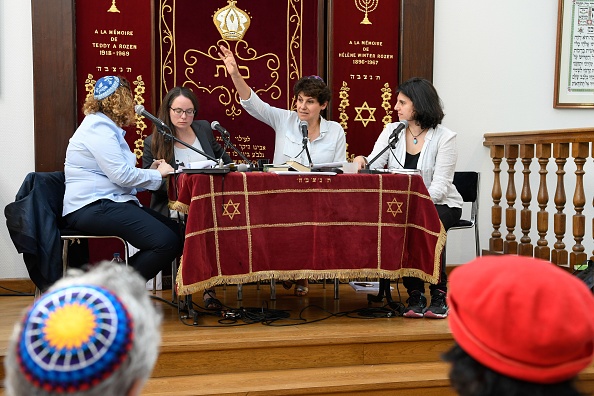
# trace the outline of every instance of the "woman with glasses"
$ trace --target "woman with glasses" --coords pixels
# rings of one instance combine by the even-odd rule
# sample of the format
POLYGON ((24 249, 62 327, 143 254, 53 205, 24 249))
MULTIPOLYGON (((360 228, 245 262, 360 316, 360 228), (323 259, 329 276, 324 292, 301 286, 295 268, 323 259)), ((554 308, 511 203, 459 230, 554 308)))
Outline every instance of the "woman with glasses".
MULTIPOLYGON (((158 112, 158 118, 162 120, 176 138, 217 159, 222 158, 224 164, 233 162, 230 157, 215 139, 209 123, 205 120, 195 120, 198 109, 198 101, 196 96, 189 88, 177 86, 170 90, 163 99, 158 112)), ((155 158, 162 158, 174 168, 181 166, 186 166, 190 163, 207 160, 208 158, 178 142, 173 141, 165 137, 153 126, 153 133, 144 140, 143 168, 151 168, 155 158)), ((165 180, 159 188, 152 190, 151 208, 169 217, 167 185, 165 180)), ((215 293, 214 289, 204 291, 204 301, 207 309, 219 310, 222 306, 215 293)))
MULTIPOLYGON (((163 99, 157 115, 168 127, 176 138, 217 159, 222 158, 224 163, 232 163, 231 158, 216 141, 209 123, 205 120, 195 120, 198 109, 198 101, 196 96, 189 88, 177 86, 170 90, 163 99)), ((148 169, 156 158, 162 158, 175 169, 180 165, 185 166, 192 162, 204 161, 208 158, 178 142, 174 142, 164 136, 153 126, 153 133, 144 140, 143 167, 148 169)), ((151 200, 151 208, 169 217, 167 185, 164 181, 162 186, 153 192, 151 200)))
MULTIPOLYGON (((311 159, 311 163, 319 164, 346 161, 346 142, 344 130, 339 123, 326 120, 321 116, 321 112, 326 109, 331 98, 331 91, 322 79, 318 76, 311 76, 303 77, 296 82, 293 88, 293 92, 295 100, 295 109, 291 110, 274 107, 264 102, 248 85, 241 75, 232 51, 221 44, 218 55, 225 65, 241 100, 241 105, 250 115, 272 127, 275 133, 275 145, 273 163, 280 164, 293 160, 308 166, 310 162, 303 144, 304 136, 301 125, 307 125, 307 138, 306 142, 311 159)), ((308 284, 307 279, 297 280, 295 288, 295 296, 305 296, 308 292, 308 284)), ((291 287, 291 282, 287 282, 283 284, 287 289, 291 287)))
POLYGON ((170 265, 171 261, 181 253, 182 245, 177 224, 169 218, 141 205, 136 196, 137 191, 157 189, 173 168, 159 156, 147 169, 136 168, 136 157, 125 140, 123 127, 134 123, 135 117, 133 97, 128 80, 118 76, 106 76, 97 80, 93 95, 88 96, 83 106, 84 119, 69 141, 65 162, 65 192, 63 204, 63 214, 66 226, 90 235, 113 235, 121 237, 140 250, 129 259, 129 264, 147 280, 152 278, 170 265))

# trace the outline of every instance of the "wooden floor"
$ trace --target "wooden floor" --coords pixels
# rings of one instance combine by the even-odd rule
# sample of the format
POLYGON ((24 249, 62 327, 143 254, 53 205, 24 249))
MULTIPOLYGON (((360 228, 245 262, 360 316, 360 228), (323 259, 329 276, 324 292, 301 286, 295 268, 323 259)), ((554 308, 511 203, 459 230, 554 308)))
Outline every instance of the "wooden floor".
MULTIPOLYGON (((151 378, 144 389, 142 395, 306 395, 453 395, 447 376, 448 366, 440 360, 440 355, 454 343, 446 320, 410 319, 387 315, 395 312, 389 308, 382 308, 383 303, 374 303, 371 310, 365 294, 357 293, 347 284, 339 284, 339 300, 334 299, 334 285, 311 284, 309 296, 301 298, 277 285, 276 301, 270 300, 270 285, 243 286, 243 301, 237 301, 237 286, 217 287, 217 295, 225 305, 230 317, 214 316, 196 306, 197 316, 188 318, 185 312, 178 312, 178 306, 172 304, 170 291, 158 292, 153 302, 164 312, 163 339, 159 358, 151 378)), ((3 319, 0 323, 0 360, 4 358, 10 332, 22 309, 32 301, 32 297, 0 297, 0 303, 3 319)), ((594 389, 594 367, 584 377, 586 384, 594 389)), ((397 287, 392 293, 395 301, 399 300, 397 287)), ((193 296, 196 303, 201 304, 201 296, 193 296)), ((408 298, 404 292, 402 303, 408 298)), ((0 376, 5 377, 1 367, 0 376)))

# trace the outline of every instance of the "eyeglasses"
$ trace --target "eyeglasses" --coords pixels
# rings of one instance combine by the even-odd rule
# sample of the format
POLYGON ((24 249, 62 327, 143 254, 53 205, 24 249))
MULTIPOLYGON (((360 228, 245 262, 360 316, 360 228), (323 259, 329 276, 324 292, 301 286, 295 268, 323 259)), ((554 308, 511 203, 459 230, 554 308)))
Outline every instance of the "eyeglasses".
POLYGON ((170 108, 176 115, 181 116, 184 112, 188 117, 192 117, 195 115, 196 111, 195 109, 190 109, 184 110, 180 108, 170 108))

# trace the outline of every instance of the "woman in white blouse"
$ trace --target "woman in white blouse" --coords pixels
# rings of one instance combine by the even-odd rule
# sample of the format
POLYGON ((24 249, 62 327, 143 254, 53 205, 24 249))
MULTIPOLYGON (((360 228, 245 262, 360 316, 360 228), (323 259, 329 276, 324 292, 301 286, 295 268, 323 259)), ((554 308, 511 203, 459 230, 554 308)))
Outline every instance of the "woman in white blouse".
MULTIPOLYGON (((441 221, 446 231, 460 219, 462 211, 462 198, 453 184, 453 180, 457 158, 456 134, 440 124, 444 116, 441 101, 435 88, 428 80, 416 77, 406 81, 399 86, 395 108, 400 121, 408 121, 395 137, 396 141, 394 148, 386 151, 371 164, 370 168, 382 168, 387 165, 388 169, 420 169, 424 182, 435 205, 441 221)), ((427 300, 424 294, 425 288, 424 283, 420 278, 404 277, 403 284, 407 289, 409 295, 408 304, 404 317, 419 318, 425 317, 441 319, 447 317, 448 309, 446 302, 447 286, 447 276, 445 270, 445 254, 442 252, 441 275, 438 285, 430 285, 431 303, 427 308, 427 300)), ((398 122, 387 125, 378 138, 370 155, 357 157, 353 160, 361 168, 374 158, 388 145, 393 133, 403 123, 398 122)))
MULTIPOLYGON (((260 99, 248 85, 241 75, 232 51, 221 45, 219 55, 224 63, 241 99, 241 104, 250 115, 272 127, 275 132, 275 145, 273 163, 282 164, 289 160, 295 160, 299 163, 309 165, 310 161, 303 146, 303 135, 299 124, 303 121, 307 122, 307 145, 311 159, 311 163, 316 164, 346 161, 346 140, 343 128, 336 122, 326 120, 320 114, 322 110, 326 109, 331 98, 331 91, 322 79, 318 76, 303 77, 296 82, 293 89, 296 103, 295 110, 282 109, 271 106, 260 99)), ((308 291, 308 284, 306 278, 298 281, 294 291, 297 296, 305 296, 308 291)), ((285 288, 290 288, 290 283, 284 283, 285 288)))

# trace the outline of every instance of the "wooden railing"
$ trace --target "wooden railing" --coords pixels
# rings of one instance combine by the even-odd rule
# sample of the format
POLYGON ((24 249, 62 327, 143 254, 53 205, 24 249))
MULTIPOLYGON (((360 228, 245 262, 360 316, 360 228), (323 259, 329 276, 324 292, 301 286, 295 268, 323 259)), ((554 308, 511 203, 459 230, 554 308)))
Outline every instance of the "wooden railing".
MULTIPOLYGON (((485 134, 483 145, 489 147, 493 165, 492 205, 491 216, 493 230, 489 242, 488 254, 517 254, 542 258, 562 266, 569 266, 571 270, 578 264, 583 264, 588 258, 583 244, 586 228, 586 218, 583 213, 586 203, 584 185, 585 165, 594 155, 591 150, 591 144, 594 140, 594 128, 575 129, 485 134), (566 237, 567 215, 566 183, 573 191, 573 211, 571 217, 573 242, 570 250, 565 242, 566 237), (506 236, 502 235, 502 215, 504 210, 500 204, 503 195, 501 163, 505 160, 507 164, 507 185, 505 191, 505 222, 506 236), (516 222, 517 214, 516 206, 518 195, 515 179, 516 164, 519 157, 522 165, 522 178, 519 193, 519 212, 520 226, 518 231, 516 222), (555 184, 554 203, 554 210, 552 214, 552 231, 555 237, 550 233, 549 212, 547 208, 549 201, 548 184, 555 184), (530 235, 533 227, 531 206, 539 208, 536 214, 536 231, 538 235, 535 247, 530 235), (556 183, 549 183, 547 166, 553 157, 556 167, 556 183), (573 161, 575 168, 575 179, 566 176, 565 166, 568 160, 573 161), (539 165, 538 176, 532 174, 530 166, 536 157, 539 165), (537 189, 536 200, 533 202, 532 188, 537 189), (516 233, 521 233, 521 237, 517 240, 516 233), (551 248, 549 241, 553 242, 551 248)), ((591 175, 587 180, 594 180, 591 175)), ((592 223, 594 232, 594 218, 592 223)))

